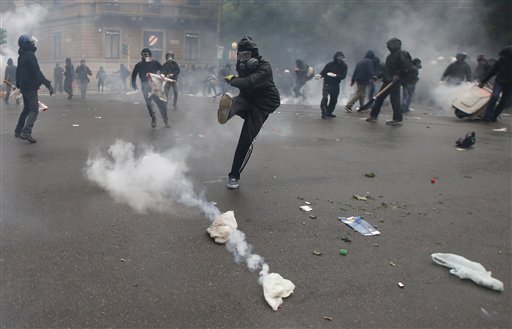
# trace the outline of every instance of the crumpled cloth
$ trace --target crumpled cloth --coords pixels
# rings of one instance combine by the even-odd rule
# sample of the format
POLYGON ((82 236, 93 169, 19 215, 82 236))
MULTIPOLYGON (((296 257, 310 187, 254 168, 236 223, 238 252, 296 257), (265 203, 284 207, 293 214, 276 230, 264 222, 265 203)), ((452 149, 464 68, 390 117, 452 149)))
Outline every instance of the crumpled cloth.
POLYGON ((434 262, 440 265, 451 268, 450 273, 457 276, 462 279, 469 279, 473 281, 477 284, 485 287, 499 291, 503 291, 504 287, 502 282, 492 277, 492 273, 488 271, 479 263, 471 261, 461 256, 448 253, 435 253, 431 255, 434 262))
POLYGON ((264 298, 275 312, 283 302, 283 298, 287 297, 295 290, 295 285, 289 280, 283 278, 280 274, 276 273, 271 273, 264 276, 262 281, 264 294, 264 298))
POLYGON ((234 216, 234 211, 227 211, 227 212, 220 214, 212 223, 207 229, 207 233, 214 239, 216 243, 223 244, 227 242, 232 232, 236 230, 238 225, 234 216))

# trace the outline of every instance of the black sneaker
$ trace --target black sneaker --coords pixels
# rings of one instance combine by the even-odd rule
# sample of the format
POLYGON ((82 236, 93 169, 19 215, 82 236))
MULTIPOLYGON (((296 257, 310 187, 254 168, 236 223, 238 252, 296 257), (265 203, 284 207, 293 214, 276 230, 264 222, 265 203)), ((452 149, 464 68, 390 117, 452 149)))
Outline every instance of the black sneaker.
POLYGON ((156 118, 153 117, 151 121, 151 126, 152 128, 156 128, 156 118))
POLYGON ((395 126, 402 126, 403 124, 403 122, 402 121, 388 120, 387 122, 386 120, 386 125, 395 126))
POLYGON ((239 187, 239 180, 233 177, 232 177, 228 179, 227 186, 228 189, 238 189, 239 187))
POLYGON ((347 106, 346 106, 343 108, 347 111, 345 112, 352 113, 352 111, 351 107, 347 106))
POLYGON ((22 134, 22 138, 26 140, 31 143, 35 143, 38 141, 34 138, 33 138, 31 134, 22 134))
POLYGON ((26 138, 22 135, 23 134, 17 133, 15 132, 14 136, 17 138, 24 139, 26 138))
POLYGON ((233 102, 232 96, 226 93, 222 95, 219 103, 218 114, 218 121, 220 124, 224 124, 229 120, 229 116, 231 111, 231 107, 233 102))
POLYGON ((327 117, 334 118, 337 116, 333 114, 328 114, 330 113, 326 114, 327 117))
POLYGON ((369 122, 377 122, 378 119, 375 117, 371 116, 367 118, 366 121, 369 122))

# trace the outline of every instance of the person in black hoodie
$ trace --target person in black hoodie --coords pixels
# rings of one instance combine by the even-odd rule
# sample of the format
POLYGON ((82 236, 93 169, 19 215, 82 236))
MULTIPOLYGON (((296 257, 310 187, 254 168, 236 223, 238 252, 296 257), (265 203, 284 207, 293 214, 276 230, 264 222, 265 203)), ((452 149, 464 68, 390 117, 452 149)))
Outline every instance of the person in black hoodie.
POLYGON ((12 58, 9 58, 7 62, 7 66, 5 70, 4 79, 6 81, 10 83, 11 84, 8 84, 6 84, 6 91, 4 99, 5 104, 9 104, 9 99, 12 87, 9 85, 12 84, 15 85, 16 79, 16 74, 17 68, 13 63, 13 62, 12 58))
POLYGON ((447 67, 442 76, 441 79, 442 82, 446 81, 449 85, 459 85, 464 81, 468 82, 472 81, 471 76, 471 69, 469 65, 465 61, 467 56, 465 52, 460 52, 455 55, 456 61, 452 63, 447 67))
POLYGON ((141 51, 141 61, 134 66, 131 77, 131 82, 133 90, 138 90, 136 83, 136 77, 139 76, 141 83, 141 88, 151 120, 151 127, 156 128, 156 119, 155 112, 153 111, 151 102, 152 100, 157 104, 165 126, 166 128, 170 128, 168 121, 167 108, 167 104, 158 97, 151 93, 151 88, 148 81, 147 74, 150 73, 157 74, 161 72, 162 68, 161 64, 156 60, 152 60, 151 56, 152 54, 150 48, 143 48, 141 51))
POLYGON ((71 62, 71 58, 66 58, 65 61, 64 82, 64 90, 68 95, 68 99, 72 99, 73 95, 73 83, 75 71, 74 72, 74 67, 71 62))
POLYGON ((400 40, 396 38, 392 38, 387 43, 387 47, 390 52, 385 61, 383 76, 383 82, 379 92, 386 88, 391 84, 391 86, 376 99, 371 110, 370 117, 365 120, 369 122, 376 122, 385 98, 390 94, 390 100, 393 111, 393 120, 386 121, 386 125, 399 126, 403 125, 403 119, 400 96, 401 83, 407 76, 411 68, 412 60, 409 53, 401 49, 402 44, 400 40))
POLYGON ((254 141, 270 113, 274 112, 280 105, 280 95, 274 83, 271 65, 259 55, 258 47, 251 37, 245 36, 238 42, 236 70, 239 76, 229 75, 225 77, 225 81, 234 87, 239 88, 240 92, 238 96, 234 98, 228 93, 222 95, 219 103, 218 118, 219 123, 223 124, 236 114, 245 120, 243 125, 233 161, 231 171, 228 175, 227 188, 232 189, 238 189, 240 176, 252 152, 254 141))
POLYGON ((333 57, 333 61, 326 64, 323 69, 317 77, 317 79, 324 78, 322 92, 322 98, 320 106, 321 110, 321 118, 323 119, 337 116, 333 114, 336 105, 340 89, 340 84, 341 80, 345 79, 347 74, 347 66, 343 52, 337 51, 333 57), (331 100, 328 100, 329 96, 331 100))
POLYGON ((178 79, 180 71, 180 67, 174 59, 174 52, 166 52, 166 62, 162 66, 161 73, 167 77, 175 80, 175 82, 167 83, 165 87, 165 94, 168 100, 169 98, 169 93, 172 86, 173 92, 173 106, 175 110, 177 109, 178 93, 178 79))
POLYGON ((15 137, 24 139, 31 143, 37 143, 36 139, 32 137, 32 130, 39 112, 38 97, 37 93, 41 84, 45 85, 51 96, 53 93, 53 89, 51 85, 51 81, 47 80, 41 71, 35 54, 36 48, 35 46, 36 38, 29 35, 20 35, 18 42, 19 48, 18 67, 16 73, 16 86, 19 88, 23 98, 24 106, 23 110, 20 114, 17 125, 15 129, 15 137))
POLYGON ((512 45, 509 45, 500 51, 498 61, 496 61, 483 78, 478 85, 481 89, 493 76, 497 75, 494 84, 491 99, 488 105, 487 105, 483 119, 487 121, 495 122, 505 107, 508 106, 511 97, 512 89, 512 45), (501 93, 501 98, 498 105, 496 107, 496 103, 501 93))

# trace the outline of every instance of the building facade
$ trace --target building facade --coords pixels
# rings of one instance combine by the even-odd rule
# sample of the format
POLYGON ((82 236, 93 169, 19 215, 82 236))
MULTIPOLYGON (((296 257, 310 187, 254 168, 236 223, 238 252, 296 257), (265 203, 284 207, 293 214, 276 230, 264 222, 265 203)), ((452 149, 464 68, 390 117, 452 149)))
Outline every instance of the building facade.
POLYGON ((176 60, 185 67, 193 65, 211 65, 216 63, 220 13, 222 1, 218 0, 49 0, 45 1, 11 1, 12 5, 38 3, 48 8, 48 13, 38 31, 33 31, 38 38, 38 58, 41 66, 47 73, 58 62, 62 64, 67 56, 76 64, 82 59, 86 60, 88 66, 95 70, 101 65, 108 71, 116 70, 122 62, 130 68, 140 60, 140 52, 143 47, 151 48, 154 59, 163 62, 167 51, 174 52, 176 60))

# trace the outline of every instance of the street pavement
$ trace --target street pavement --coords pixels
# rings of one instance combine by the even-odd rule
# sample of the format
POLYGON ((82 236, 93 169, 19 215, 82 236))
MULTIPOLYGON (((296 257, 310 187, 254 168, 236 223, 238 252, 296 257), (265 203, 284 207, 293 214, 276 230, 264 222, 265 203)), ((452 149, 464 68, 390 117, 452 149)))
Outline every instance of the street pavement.
POLYGON ((38 141, 35 145, 13 137, 19 109, 1 104, 1 285, 0 308, 1 328, 511 328, 511 117, 505 114, 497 124, 458 119, 447 109, 438 113, 418 103, 401 128, 384 125, 392 111, 385 106, 377 124, 364 121, 368 113, 345 113, 338 105, 337 118, 321 121, 317 105, 283 105, 270 116, 255 144, 254 152, 242 175, 240 190, 228 190, 225 185, 242 122, 238 117, 221 126, 216 122, 216 102, 204 97, 181 96, 177 112, 170 107, 171 129, 164 128, 159 117, 158 127, 153 130, 141 95, 89 94, 87 99, 67 100, 63 94, 40 97, 51 109, 40 114, 32 134, 38 141), (216 202, 221 211, 232 210, 255 253, 264 257, 271 270, 296 284, 295 291, 276 312, 266 304, 257 274, 234 262, 233 255, 223 246, 215 244, 205 232, 209 224, 199 209, 176 204, 171 212, 138 212, 125 203, 116 202, 109 193, 84 177, 88 155, 105 150, 118 139, 140 146, 150 145, 158 152, 189 146, 188 177, 208 201, 216 202), (434 264, 430 255, 437 252, 454 253, 480 263, 506 286, 500 293, 451 275, 448 268, 434 264), (380 230, 380 236, 365 237, 339 221, 338 216, 362 216, 380 230), (476 144, 469 150, 457 150, 454 141, 472 131, 476 132, 476 144), (302 212, 299 207, 310 201, 313 212, 302 212), (354 199, 355 194, 368 197, 367 201, 354 199), (340 255, 341 248, 349 250, 347 255, 340 255), (492 130, 507 127, 506 132, 492 130))

